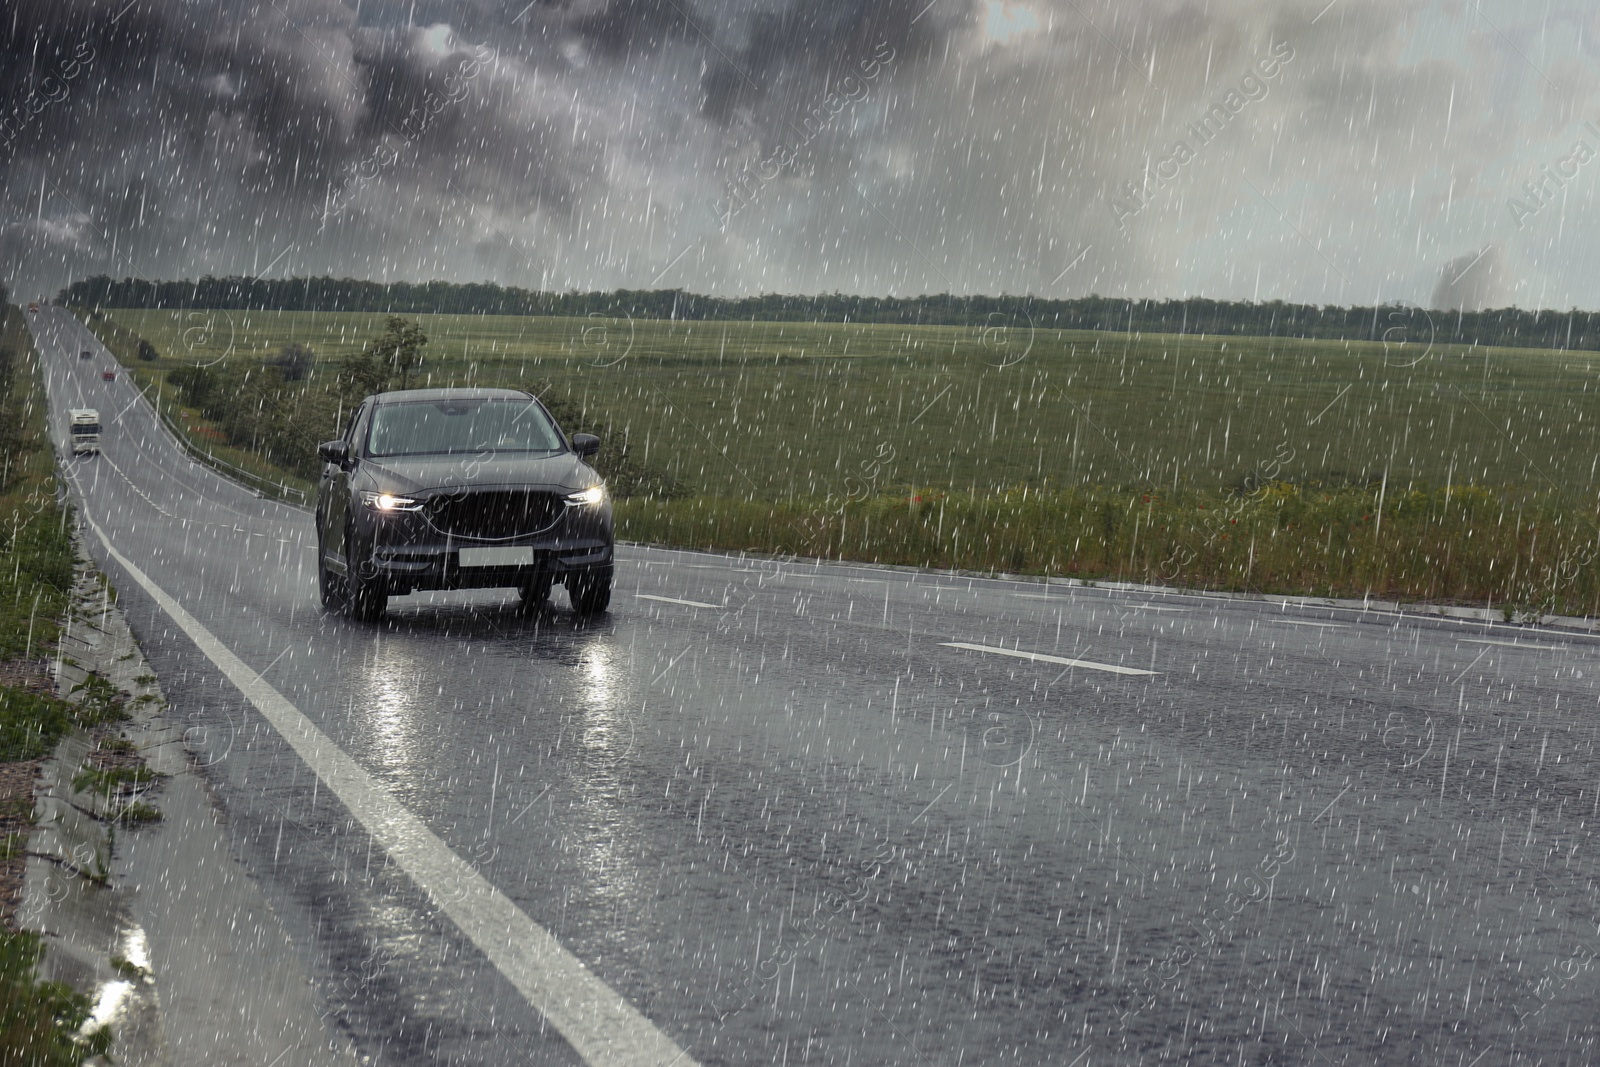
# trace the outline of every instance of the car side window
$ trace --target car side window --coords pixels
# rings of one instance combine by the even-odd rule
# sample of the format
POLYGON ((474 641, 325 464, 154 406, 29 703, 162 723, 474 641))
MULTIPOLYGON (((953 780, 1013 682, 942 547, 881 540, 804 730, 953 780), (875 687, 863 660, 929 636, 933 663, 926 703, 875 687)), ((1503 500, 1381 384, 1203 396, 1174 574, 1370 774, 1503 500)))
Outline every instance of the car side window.
POLYGON ((350 448, 351 455, 357 454, 361 443, 365 438, 367 424, 373 405, 369 403, 363 403, 354 414, 347 432, 346 440, 350 448))
POLYGON ((352 410, 348 418, 343 432, 341 435, 342 439, 348 443, 354 441, 354 431, 355 425, 365 407, 363 404, 352 410))

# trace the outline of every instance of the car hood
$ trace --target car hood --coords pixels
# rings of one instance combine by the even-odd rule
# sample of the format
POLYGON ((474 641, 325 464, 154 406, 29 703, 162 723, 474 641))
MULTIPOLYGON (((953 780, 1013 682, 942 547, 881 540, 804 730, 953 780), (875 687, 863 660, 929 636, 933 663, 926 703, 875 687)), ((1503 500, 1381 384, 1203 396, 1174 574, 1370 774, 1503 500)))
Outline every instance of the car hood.
POLYGON ((548 456, 471 455, 467 454, 370 458, 361 461, 361 472, 375 490, 399 493, 417 493, 432 489, 480 486, 520 486, 562 488, 573 490, 587 488, 602 479, 572 452, 548 456))

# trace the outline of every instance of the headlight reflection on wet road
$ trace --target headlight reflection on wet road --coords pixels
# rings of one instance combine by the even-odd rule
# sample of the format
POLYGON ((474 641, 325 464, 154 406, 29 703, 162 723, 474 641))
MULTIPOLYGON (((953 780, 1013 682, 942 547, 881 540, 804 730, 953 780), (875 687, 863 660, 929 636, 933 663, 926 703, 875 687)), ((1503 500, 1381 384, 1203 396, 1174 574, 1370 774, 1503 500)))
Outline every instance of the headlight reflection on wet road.
POLYGON ((352 713, 361 723, 359 729, 372 756, 386 769, 395 770, 416 764, 421 755, 417 741, 421 688, 425 684, 424 665, 418 662, 404 643, 392 641, 380 644, 362 671, 362 687, 352 698, 352 713))

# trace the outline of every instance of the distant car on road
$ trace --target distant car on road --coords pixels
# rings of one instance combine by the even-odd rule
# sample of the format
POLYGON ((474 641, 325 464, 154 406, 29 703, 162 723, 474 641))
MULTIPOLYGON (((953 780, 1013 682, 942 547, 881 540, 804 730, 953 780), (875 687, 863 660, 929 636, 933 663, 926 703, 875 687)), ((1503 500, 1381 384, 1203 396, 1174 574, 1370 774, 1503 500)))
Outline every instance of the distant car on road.
POLYGON ((84 349, 80 351, 79 356, 80 360, 91 359, 93 356, 92 350, 84 349))
POLYGON ((390 597, 419 590, 516 587, 529 610, 544 604, 554 583, 564 584, 575 612, 586 616, 606 610, 612 593, 614 540, 612 510, 602 478, 583 461, 599 451, 599 437, 578 433, 568 440, 536 397, 511 389, 396 390, 367 397, 352 415, 342 438, 318 446, 324 463, 316 507, 319 591, 323 605, 366 621, 380 618, 390 597))
POLYGON ((29 302, 28 309, 29 313, 36 313, 40 310, 40 306, 38 302, 29 302))
POLYGON ((103 370, 101 376, 103 381, 111 382, 116 380, 116 374, 115 370, 103 370))

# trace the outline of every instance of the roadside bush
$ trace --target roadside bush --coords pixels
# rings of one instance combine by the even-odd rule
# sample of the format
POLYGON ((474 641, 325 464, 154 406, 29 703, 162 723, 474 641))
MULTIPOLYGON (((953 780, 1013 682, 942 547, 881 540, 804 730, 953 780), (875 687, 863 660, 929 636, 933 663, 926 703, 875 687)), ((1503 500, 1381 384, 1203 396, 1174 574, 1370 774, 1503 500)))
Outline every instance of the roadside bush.
POLYGON ((299 382, 304 380, 310 375, 315 363, 315 354, 310 346, 297 342, 291 342, 284 345, 268 364, 277 370, 285 382, 299 382))
POLYGON ((213 422, 226 443, 256 452, 285 471, 307 479, 316 479, 323 465, 315 450, 318 443, 338 433, 339 399, 335 395, 299 382, 286 382, 276 370, 256 368, 242 372, 218 366, 213 368, 185 367, 171 371, 166 381, 177 389, 182 402, 213 422))
POLYGON ((154 345, 144 338, 140 338, 137 344, 136 352, 138 359, 149 362, 153 362, 159 360, 159 354, 154 345))
POLYGON ((87 995, 78 993, 63 983, 37 981, 37 967, 43 955, 42 937, 30 932, 11 933, 0 930, 0 1063, 44 1067, 76 1067, 92 1056, 106 1054, 112 1042, 112 1031, 103 1025, 82 1038, 76 1034, 92 1015, 93 999, 87 995))
POLYGON ((6 562, 0 569, 0 660, 16 659, 50 646, 57 636, 56 621, 64 610, 72 579, 72 549, 63 512, 57 501, 54 454, 45 433, 46 410, 31 341, 19 311, 11 307, 0 318, 0 558, 6 562))
POLYGON ((69 703, 49 695, 11 687, 0 687, 0 763, 25 761, 42 758, 50 752, 71 727, 74 709, 69 703))
POLYGON ((210 397, 216 382, 217 375, 210 368, 199 366, 183 366, 170 371, 166 381, 176 389, 183 404, 193 408, 203 408, 210 397))

